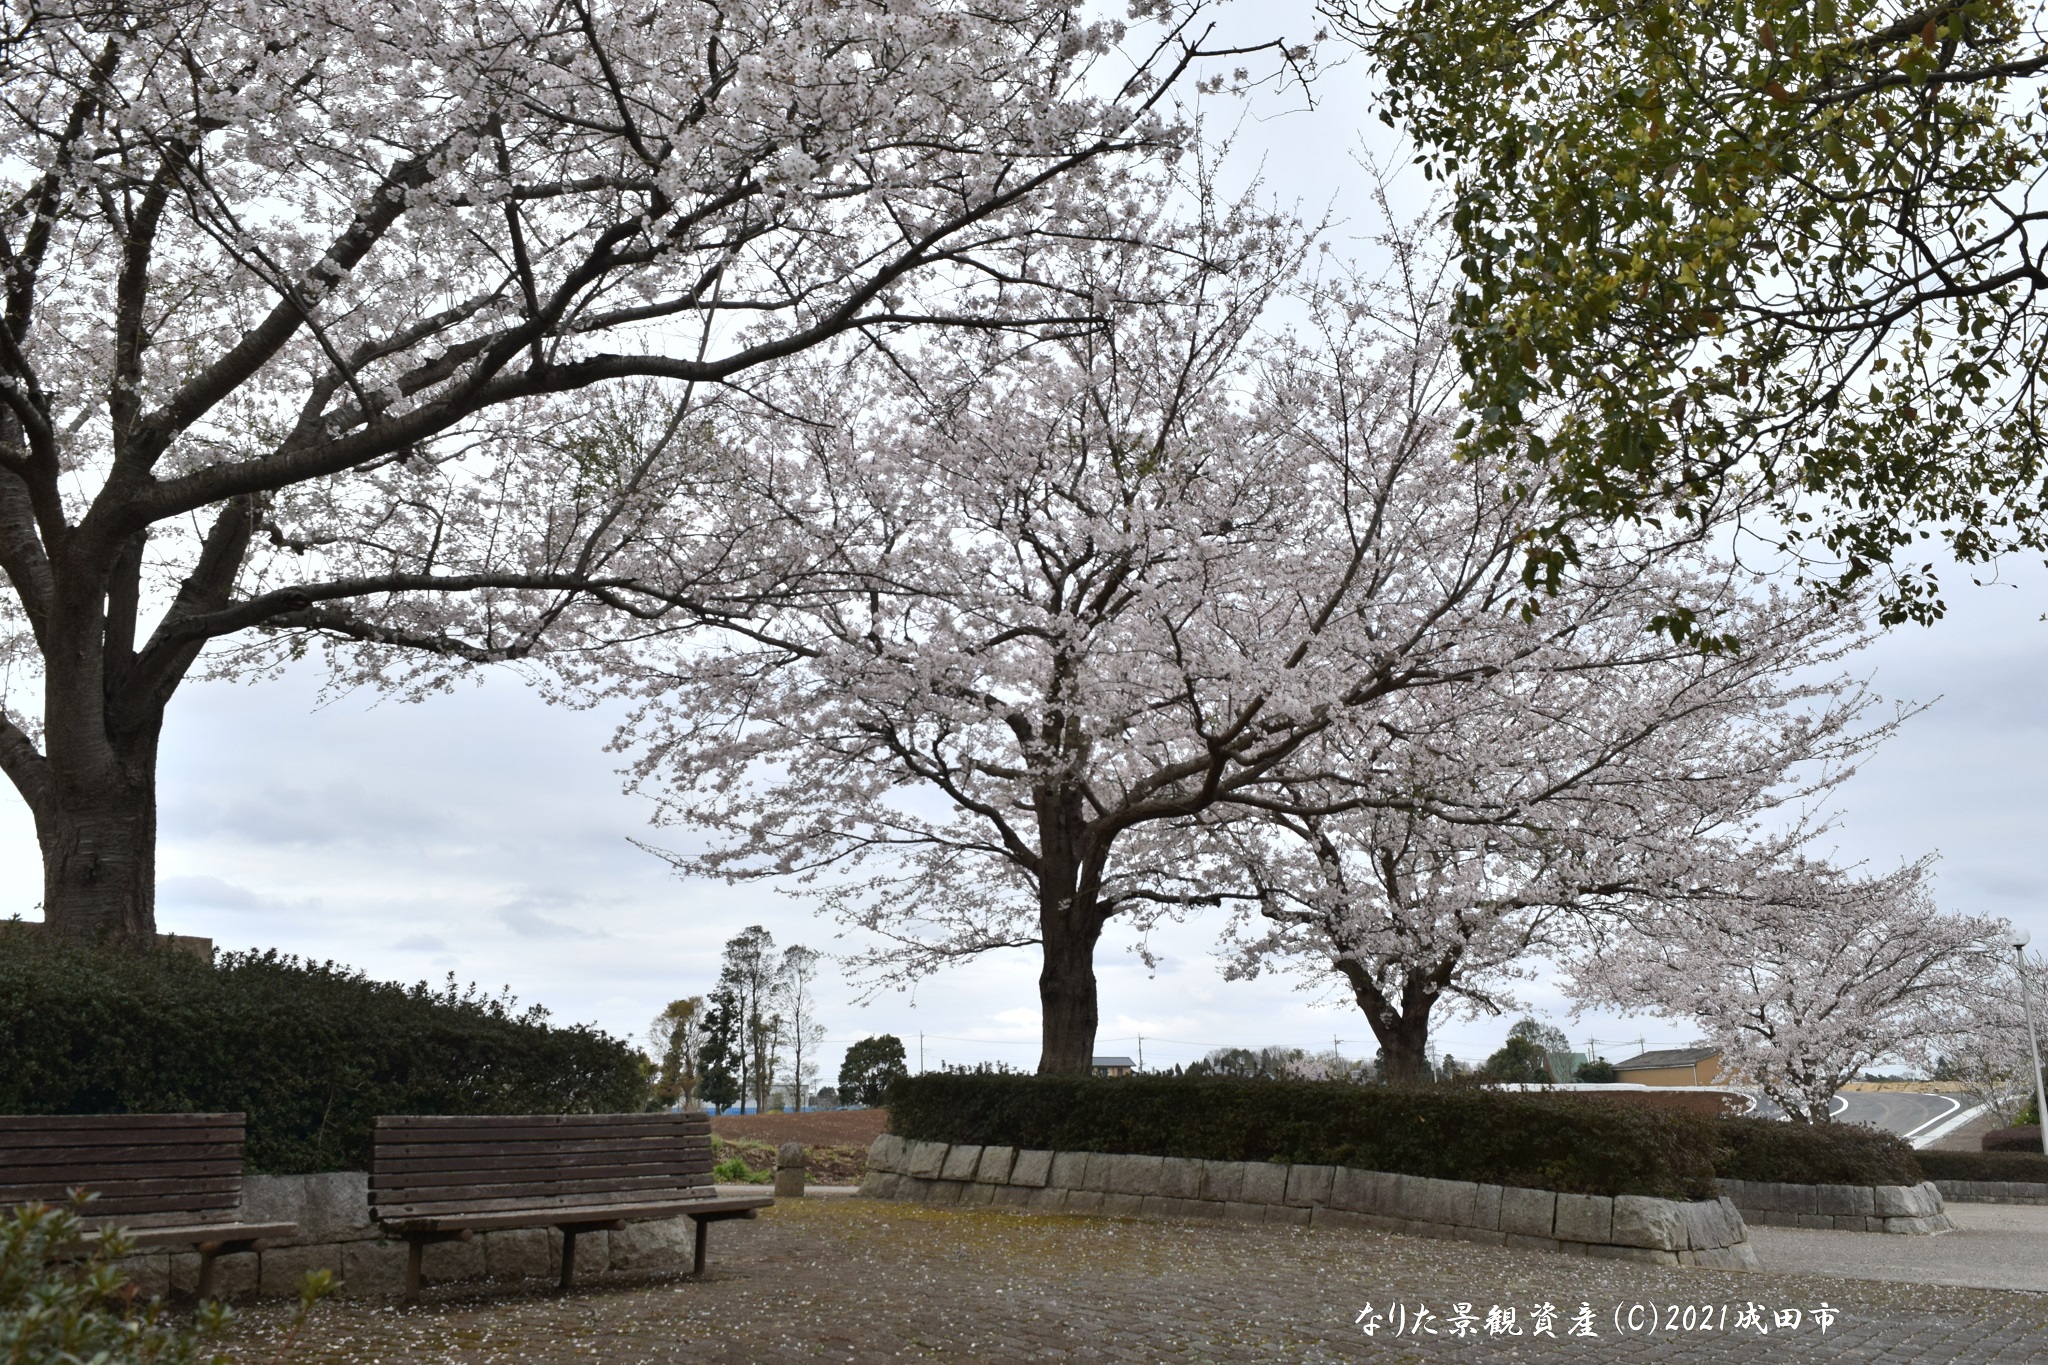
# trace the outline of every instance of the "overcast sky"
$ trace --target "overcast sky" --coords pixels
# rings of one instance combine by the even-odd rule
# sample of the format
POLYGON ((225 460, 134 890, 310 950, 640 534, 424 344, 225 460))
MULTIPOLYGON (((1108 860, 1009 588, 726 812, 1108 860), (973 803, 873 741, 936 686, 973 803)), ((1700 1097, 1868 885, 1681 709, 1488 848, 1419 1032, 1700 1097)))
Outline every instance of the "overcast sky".
MULTIPOLYGON (((507 674, 415 706, 357 694, 320 707, 318 673, 307 669, 259 686, 191 685, 172 703, 164 739, 158 920, 161 930, 210 936, 223 948, 272 947, 402 980, 456 976, 636 1038, 664 1001, 711 988, 723 940, 750 923, 767 924, 779 943, 845 948, 809 904, 764 887, 683 881, 630 840, 677 843, 672 831, 649 831, 647 802, 622 794, 616 756, 604 752, 613 717, 549 708, 507 674)), ((2048 939, 2040 831, 2048 817, 2048 722, 2037 699, 2048 670, 2048 573, 2011 564, 2002 584, 1978 588, 1950 575, 1951 618, 1933 629, 1905 628, 1881 640, 1860 662, 1887 699, 1931 703, 1840 792, 1839 856, 1884 868, 1938 850, 1939 898, 1950 908, 2006 916, 2048 939)), ((1281 979, 1225 983, 1208 954, 1215 926, 1199 922, 1154 932, 1155 972, 1111 933, 1101 958, 1102 1052, 1143 1052, 1148 1065, 1190 1060, 1213 1046, 1277 1043, 1371 1055, 1367 1028, 1345 999, 1281 979)), ((1029 1067, 1037 1058, 1036 962, 1017 952, 858 1005, 850 984, 823 982, 827 1075, 844 1045, 870 1032, 897 1032, 928 1063, 998 1060, 1029 1067)), ((1240 139, 1278 190, 1370 229, 1359 177, 1346 168, 1366 108, 1350 72, 1326 76, 1313 112, 1263 103, 1240 139)), ((11 789, 0 788, 0 915, 36 916, 41 880, 31 824, 11 789)), ((1570 1023, 1555 992, 1537 982, 1528 999, 1576 1037, 1678 1044, 1690 1036, 1682 1024, 1601 1017, 1570 1023)), ((1498 1047, 1510 1019, 1446 1025, 1439 1035, 1444 1050, 1471 1059, 1498 1047)))

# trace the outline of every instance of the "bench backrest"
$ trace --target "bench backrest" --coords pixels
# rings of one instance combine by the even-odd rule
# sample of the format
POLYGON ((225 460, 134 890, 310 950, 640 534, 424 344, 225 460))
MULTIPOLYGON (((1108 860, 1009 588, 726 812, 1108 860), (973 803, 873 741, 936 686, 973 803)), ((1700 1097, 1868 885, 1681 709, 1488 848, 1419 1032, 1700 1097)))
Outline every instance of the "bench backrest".
POLYGON ((156 1114, 0 1116, 0 1209, 32 1202, 61 1206, 78 1187, 97 1194, 85 1212, 89 1221, 111 1220, 136 1228, 232 1222, 239 1218, 242 1193, 245 1115, 235 1114, 156 1114))
POLYGON ((539 1207, 567 1209, 712 1196, 709 1119, 703 1113, 651 1113, 643 1114, 462 1116, 386 1116, 375 1121, 370 1199, 378 1217, 386 1221, 539 1207))

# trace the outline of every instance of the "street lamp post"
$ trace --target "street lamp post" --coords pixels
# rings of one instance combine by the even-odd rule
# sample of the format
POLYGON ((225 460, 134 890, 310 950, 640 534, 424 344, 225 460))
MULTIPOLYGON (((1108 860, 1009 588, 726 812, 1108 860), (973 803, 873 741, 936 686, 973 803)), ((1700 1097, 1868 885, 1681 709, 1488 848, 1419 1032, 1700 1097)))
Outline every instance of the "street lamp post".
POLYGON ((2028 987, 2024 957, 2024 949, 2031 940, 2027 930, 2019 929, 2013 932, 2010 941, 2015 953, 2021 999, 2029 1036, 2034 1086, 2036 1093, 2037 1122, 2043 1132, 2043 1151, 2048 1154, 2048 1094, 2044 1094, 2044 1083, 2039 1041, 2031 1005, 2031 994, 2028 987))

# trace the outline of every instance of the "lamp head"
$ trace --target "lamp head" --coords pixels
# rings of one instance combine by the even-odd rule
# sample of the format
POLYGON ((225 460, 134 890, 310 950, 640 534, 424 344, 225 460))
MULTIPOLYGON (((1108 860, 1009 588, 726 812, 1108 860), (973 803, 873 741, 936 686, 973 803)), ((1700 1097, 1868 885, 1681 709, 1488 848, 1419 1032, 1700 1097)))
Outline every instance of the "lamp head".
POLYGON ((2024 949, 2031 941, 2029 932, 2022 928, 2015 928, 2008 937, 2008 943, 2017 950, 2024 949))

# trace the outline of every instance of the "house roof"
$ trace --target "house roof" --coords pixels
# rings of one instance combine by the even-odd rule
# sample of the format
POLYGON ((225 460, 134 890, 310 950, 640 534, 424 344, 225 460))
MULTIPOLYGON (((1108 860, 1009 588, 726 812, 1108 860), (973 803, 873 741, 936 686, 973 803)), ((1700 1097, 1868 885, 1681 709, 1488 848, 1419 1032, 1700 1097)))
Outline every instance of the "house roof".
POLYGON ((1117 1067, 1130 1068, 1135 1065, 1131 1058, 1123 1056, 1096 1056, 1091 1059, 1091 1066, 1095 1068, 1113 1068, 1117 1067))
POLYGON ((1718 1057, 1720 1049, 1709 1046, 1648 1051, 1628 1060, 1613 1063, 1617 1071, 1683 1067, 1718 1057))

